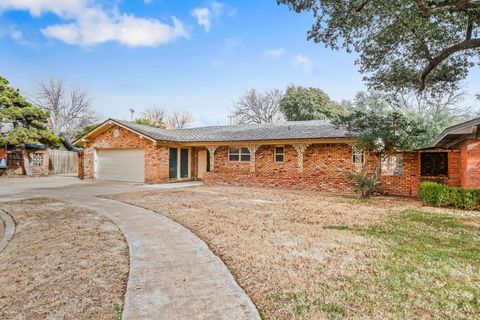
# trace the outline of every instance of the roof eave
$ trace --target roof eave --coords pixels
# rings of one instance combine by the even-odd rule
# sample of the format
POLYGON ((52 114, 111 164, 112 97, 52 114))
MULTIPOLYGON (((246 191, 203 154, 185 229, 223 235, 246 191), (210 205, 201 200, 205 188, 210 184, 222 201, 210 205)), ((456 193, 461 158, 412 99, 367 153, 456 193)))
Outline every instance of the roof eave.
POLYGON ((90 138, 98 135, 104 132, 110 128, 114 125, 116 125, 136 134, 137 134, 153 142, 157 142, 157 139, 154 138, 148 135, 138 131, 117 121, 114 119, 109 118, 92 130, 80 138, 74 141, 73 144, 84 145, 84 143, 88 141, 88 138, 90 138))

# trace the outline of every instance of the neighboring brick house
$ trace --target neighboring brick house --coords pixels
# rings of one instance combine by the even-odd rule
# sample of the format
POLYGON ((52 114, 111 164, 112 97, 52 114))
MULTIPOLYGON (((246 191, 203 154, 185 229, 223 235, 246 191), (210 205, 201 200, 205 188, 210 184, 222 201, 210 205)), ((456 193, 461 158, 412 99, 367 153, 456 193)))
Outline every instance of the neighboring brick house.
MULTIPOLYGON (((153 183, 192 180, 202 180, 208 184, 223 184, 340 192, 352 191, 352 184, 344 177, 344 173, 356 170, 362 165, 366 155, 354 149, 355 139, 346 132, 324 121, 305 121, 255 125, 216 126, 176 130, 164 130, 117 120, 109 119, 74 143, 84 146, 83 163, 79 171, 87 179, 114 180, 153 183)), ((401 153, 383 160, 381 182, 379 190, 385 193, 409 196, 416 195, 419 183, 424 180, 441 182, 454 186, 480 187, 480 142, 475 130, 480 123, 480 118, 445 130, 432 149, 401 153)))
MULTIPOLYGON (((44 176, 49 175, 49 153, 43 145, 27 144, 25 147, 25 153, 28 158, 32 175, 33 176, 44 176)), ((3 172, 7 168, 13 171, 17 171, 21 174, 25 174, 25 168, 21 150, 17 148, 11 150, 4 147, 0 147, 0 159, 5 159, 6 168, 1 168, 3 172)))

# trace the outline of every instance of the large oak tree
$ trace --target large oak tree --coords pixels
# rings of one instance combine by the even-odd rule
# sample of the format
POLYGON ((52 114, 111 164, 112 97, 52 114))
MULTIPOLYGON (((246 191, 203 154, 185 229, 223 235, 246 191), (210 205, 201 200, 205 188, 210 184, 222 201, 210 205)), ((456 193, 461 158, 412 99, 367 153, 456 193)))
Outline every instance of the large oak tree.
POLYGON ((365 79, 373 89, 384 91, 397 91, 429 88, 432 92, 458 89, 459 82, 467 76, 469 69, 477 63, 480 51, 480 0, 314 0, 278 0, 278 3, 285 4, 297 12, 311 11, 317 20, 308 33, 308 38, 334 49, 344 48, 350 52, 352 49, 359 53, 358 63, 365 79))

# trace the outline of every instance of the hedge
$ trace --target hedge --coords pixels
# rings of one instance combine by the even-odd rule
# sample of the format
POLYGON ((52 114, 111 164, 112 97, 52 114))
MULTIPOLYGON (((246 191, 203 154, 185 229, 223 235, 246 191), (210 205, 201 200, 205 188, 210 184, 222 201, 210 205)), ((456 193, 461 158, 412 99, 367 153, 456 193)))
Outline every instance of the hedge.
POLYGON ((419 189, 418 196, 425 204, 438 207, 452 207, 460 209, 473 210, 480 210, 480 189, 473 189, 454 187, 450 187, 442 184, 431 182, 421 182, 419 189))

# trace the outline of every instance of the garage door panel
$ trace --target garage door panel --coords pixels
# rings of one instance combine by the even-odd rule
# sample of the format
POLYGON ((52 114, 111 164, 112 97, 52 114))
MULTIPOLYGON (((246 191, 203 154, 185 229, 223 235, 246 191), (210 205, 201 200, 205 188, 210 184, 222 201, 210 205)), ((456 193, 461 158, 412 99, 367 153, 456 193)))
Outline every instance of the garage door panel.
POLYGON ((100 180, 109 180, 135 182, 144 182, 144 149, 99 149, 97 152, 97 178, 100 180))

